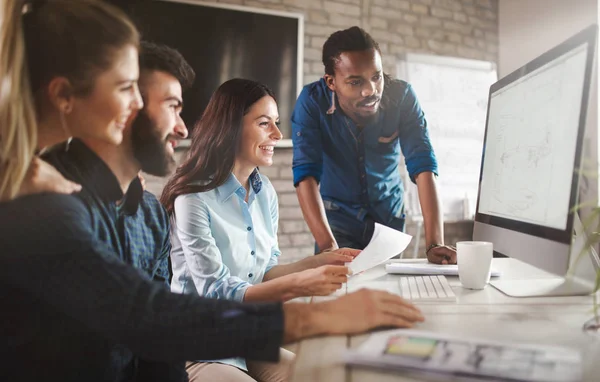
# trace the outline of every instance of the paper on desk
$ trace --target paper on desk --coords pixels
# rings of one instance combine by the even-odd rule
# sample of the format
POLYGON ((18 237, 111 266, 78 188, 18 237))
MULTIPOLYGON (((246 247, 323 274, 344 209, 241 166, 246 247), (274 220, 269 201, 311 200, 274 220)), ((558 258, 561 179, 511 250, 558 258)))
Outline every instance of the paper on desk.
MULTIPOLYGON (((425 262, 414 263, 398 262, 394 262, 392 263, 386 264, 386 270, 388 273, 401 274, 435 275, 451 275, 458 276, 458 265, 442 265, 425 262)), ((491 270, 491 276, 494 277, 501 276, 501 272, 493 268, 491 270)))
POLYGON ((483 377, 498 380, 548 382, 582 381, 582 355, 580 351, 572 348, 545 345, 523 344, 501 341, 491 341, 478 338, 424 331, 402 329, 374 333, 358 347, 347 351, 343 358, 349 364, 397 370, 421 370, 425 372, 444 373, 450 375, 466 377, 470 380, 483 377))
POLYGON ((365 248, 349 265, 350 270, 355 274, 365 271, 382 263, 399 254, 406 249, 412 238, 412 236, 377 223, 375 223, 374 233, 369 243, 365 248))

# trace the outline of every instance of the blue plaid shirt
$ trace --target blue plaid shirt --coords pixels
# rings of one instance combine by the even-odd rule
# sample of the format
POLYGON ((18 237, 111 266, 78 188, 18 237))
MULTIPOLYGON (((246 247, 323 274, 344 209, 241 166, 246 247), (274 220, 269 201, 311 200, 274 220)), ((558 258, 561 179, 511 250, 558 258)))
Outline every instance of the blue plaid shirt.
MULTIPOLYGON (((139 269, 155 280, 169 286, 169 253, 171 249, 169 235, 169 220, 165 210, 153 194, 143 190, 141 183, 137 177, 132 181, 125 196, 117 179, 108 166, 91 150, 81 141, 74 139, 70 144, 60 145, 43 158, 53 165, 67 178, 81 184, 84 189, 77 195, 89 210, 91 218, 91 230, 99 240, 107 244, 121 260, 139 269)), ((139 368, 150 368, 158 373, 161 368, 170 375, 177 375, 172 380, 183 380, 184 371, 183 364, 172 365, 157 364, 136 358, 130 350, 118 344, 112 351, 110 365, 107 365, 107 374, 110 380, 121 381, 130 380, 140 373, 147 373, 139 368), (180 369, 181 373, 176 372, 170 368, 180 369)))
POLYGON ((295 186, 306 177, 314 177, 320 184, 320 190, 323 200, 335 203, 344 211, 362 221, 368 215, 376 221, 386 225, 403 214, 403 185, 399 173, 400 151, 404 154, 408 172, 412 181, 419 173, 429 171, 437 174, 437 163, 429 138, 425 117, 414 92, 408 82, 386 79, 380 110, 375 122, 361 129, 341 111, 323 79, 305 86, 297 101, 292 115, 293 173, 295 186))

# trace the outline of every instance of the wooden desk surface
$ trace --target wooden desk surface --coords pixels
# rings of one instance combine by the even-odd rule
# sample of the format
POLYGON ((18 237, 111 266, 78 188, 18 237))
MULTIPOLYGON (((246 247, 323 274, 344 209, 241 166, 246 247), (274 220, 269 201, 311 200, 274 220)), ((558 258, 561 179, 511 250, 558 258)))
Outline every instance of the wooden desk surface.
MULTIPOLYGON (((592 296, 533 298, 510 298, 489 285, 484 290, 475 291, 462 288, 457 277, 447 276, 457 298, 457 303, 417 303, 427 319, 414 329, 443 333, 449 333, 484 339, 540 344, 566 346, 580 349, 584 358, 584 381, 598 381, 600 373, 600 334, 596 336, 582 332, 582 324, 592 317, 592 296)), ((342 358, 346 349, 359 346, 369 335, 365 334, 356 336, 342 336, 307 339, 296 344, 295 349, 297 356, 292 378, 293 382, 428 381, 457 381, 466 379, 435 376, 406 371, 387 371, 345 366, 342 358)), ((397 275, 386 274, 382 265, 350 279, 346 288, 340 294, 366 287, 374 289, 393 290, 397 285, 397 275)), ((525 274, 538 273, 538 277, 550 277, 545 273, 513 259, 494 259, 494 267, 504 272, 502 278, 518 278, 525 274)), ((313 302, 337 297, 332 296, 324 298, 313 298, 313 302)))

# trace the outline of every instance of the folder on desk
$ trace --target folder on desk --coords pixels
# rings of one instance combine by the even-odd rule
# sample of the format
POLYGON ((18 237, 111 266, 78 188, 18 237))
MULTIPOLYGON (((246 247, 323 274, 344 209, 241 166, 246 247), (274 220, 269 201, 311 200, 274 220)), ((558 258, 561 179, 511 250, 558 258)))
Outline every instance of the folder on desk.
MULTIPOLYGON (((437 275, 458 276, 458 265, 442 265, 430 263, 417 263, 395 262, 386 264, 385 268, 387 273, 396 274, 425 275, 437 275)), ((501 275, 501 272, 492 268, 491 273, 491 277, 497 277, 501 275)))

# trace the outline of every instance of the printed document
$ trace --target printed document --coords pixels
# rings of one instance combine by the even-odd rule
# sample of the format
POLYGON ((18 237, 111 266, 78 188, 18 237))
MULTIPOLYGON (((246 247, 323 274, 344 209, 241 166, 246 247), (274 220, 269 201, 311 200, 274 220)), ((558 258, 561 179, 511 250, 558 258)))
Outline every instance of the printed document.
POLYGON ((369 243, 361 253, 348 265, 354 275, 374 267, 382 263, 399 254, 407 248, 412 238, 412 236, 380 224, 375 223, 374 233, 369 243))
POLYGON ((471 377, 491 377, 503 380, 553 382, 580 381, 582 377, 582 360, 580 351, 564 347, 518 344, 482 340, 414 330, 392 330, 373 334, 360 347, 346 351, 345 362, 356 365, 381 367, 388 369, 409 369, 471 377))

